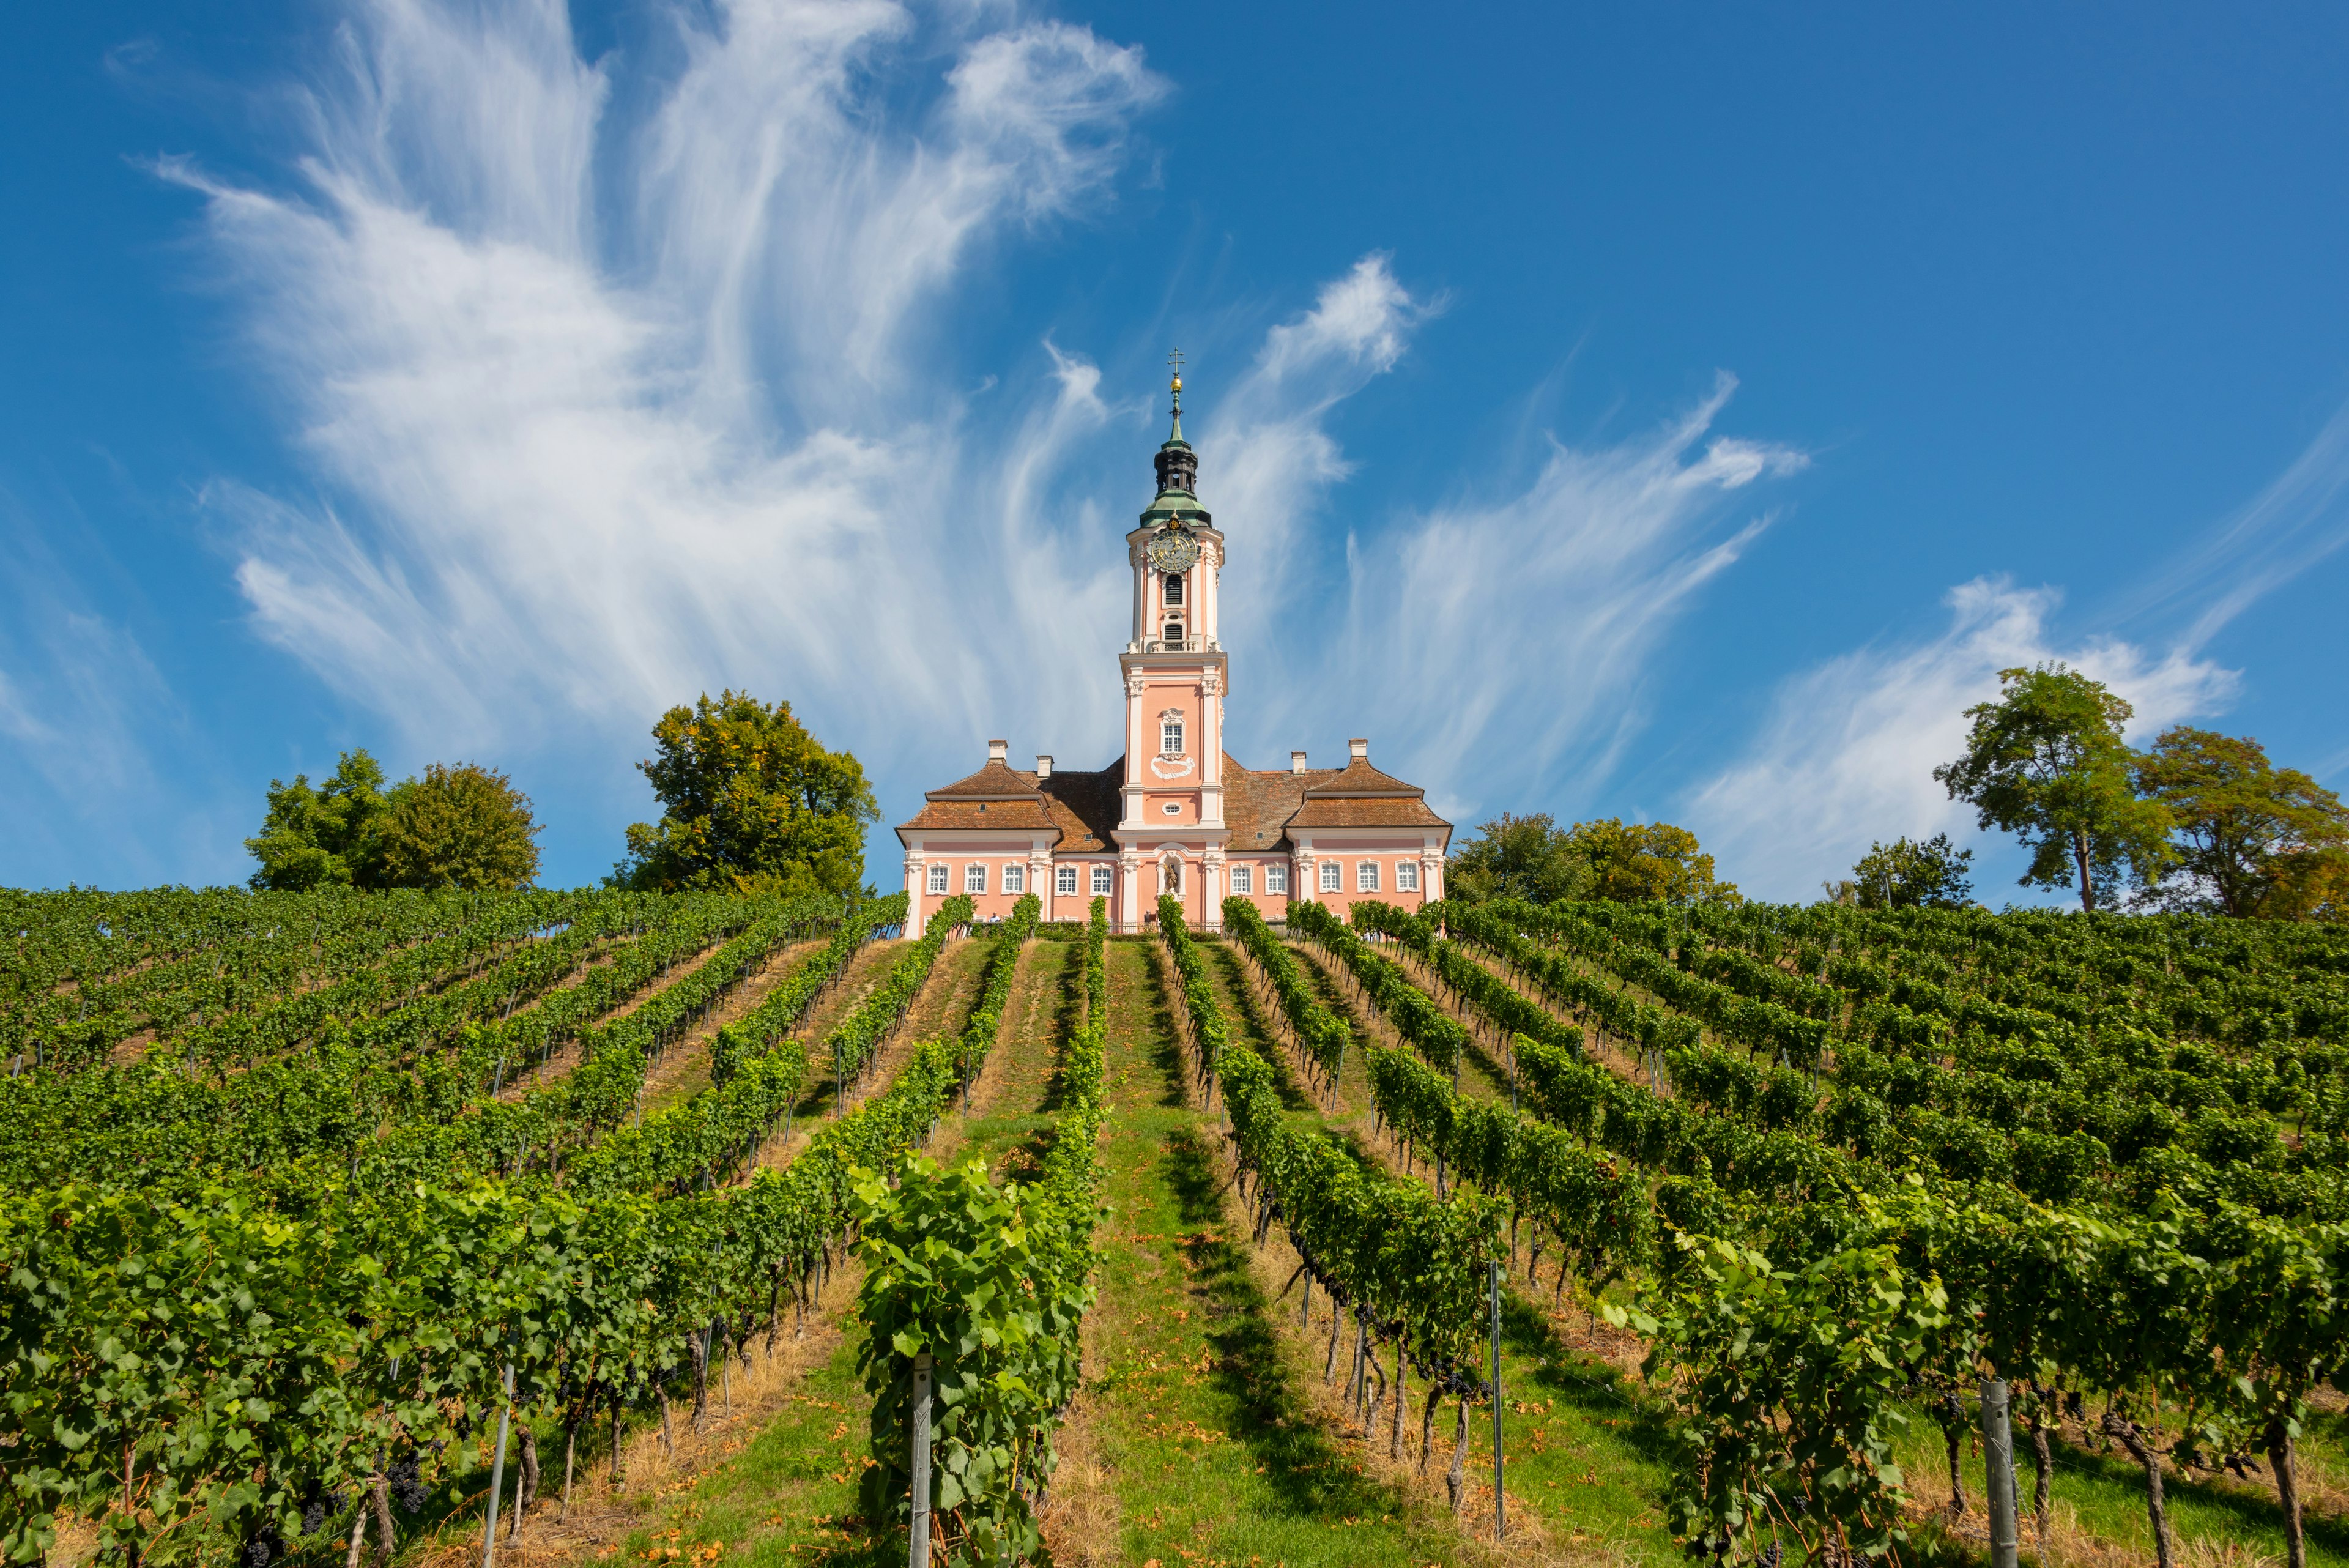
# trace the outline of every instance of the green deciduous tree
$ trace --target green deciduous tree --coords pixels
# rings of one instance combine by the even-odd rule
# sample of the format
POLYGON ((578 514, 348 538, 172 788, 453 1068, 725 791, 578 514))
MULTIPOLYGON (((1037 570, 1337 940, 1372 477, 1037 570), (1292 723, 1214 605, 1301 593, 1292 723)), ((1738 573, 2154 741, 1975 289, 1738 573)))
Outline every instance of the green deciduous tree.
POLYGON ((429 763, 422 776, 405 781, 390 793, 390 810, 381 833, 385 886, 477 890, 526 887, 537 875, 540 859, 531 801, 502 774, 469 763, 453 766, 429 763))
POLYGON ((1506 813, 1478 826, 1479 836, 1461 846, 1453 856, 1445 885, 1454 899, 1474 904, 1506 897, 1538 905, 1586 896, 1593 881, 1589 864, 1568 849, 1568 836, 1547 812, 1520 816, 1506 813))
POLYGON ((2168 811, 2158 801, 2140 798, 2134 786, 2131 753, 2120 737, 2132 708, 2099 683, 2058 663, 2001 670, 2002 697, 1966 710, 1972 725, 1964 754, 1933 772, 1952 796, 1977 806, 1981 826, 2015 833, 2033 854, 2022 885, 2077 888, 2085 910, 2111 901, 2125 866, 2146 880, 2157 876, 2168 857, 2168 811))
POLYGON ((1713 857, 1702 852, 1693 833, 1666 823, 1630 824, 1611 818, 1578 824, 1566 836, 1565 849, 1586 871, 1589 897, 1625 901, 1650 900, 1735 904, 1744 901, 1735 885, 1717 879, 1713 857))
POLYGON ((255 889, 297 891, 334 886, 368 888, 382 887, 382 832, 390 811, 382 768, 364 748, 342 753, 335 774, 314 789, 304 773, 290 784, 273 779, 267 793, 267 814, 260 833, 244 844, 261 865, 249 880, 255 889))
POLYGON ((2165 732, 2135 763, 2137 788, 2165 805, 2173 820, 2175 860, 2147 889, 2147 899, 2174 909, 2269 919, 2339 918, 2349 887, 2349 813, 2337 795, 2299 770, 2273 768, 2259 742, 2180 725, 2165 732))
POLYGON ((1973 851, 1954 848, 1946 834, 1920 842, 1902 836, 1889 846, 1872 841, 1869 853, 1854 865, 1850 885, 1855 902, 1864 909, 1899 908, 1962 909, 1971 901, 1972 890, 1968 870, 1973 851))
POLYGON ((878 816, 877 804, 855 756, 826 750, 793 716, 788 702, 767 705, 748 693, 728 690, 713 701, 705 692, 693 707, 672 707, 654 728, 657 756, 639 763, 666 810, 659 823, 627 828, 628 858, 616 867, 612 881, 646 889, 729 888, 788 894, 854 892, 863 881, 863 827, 878 816))

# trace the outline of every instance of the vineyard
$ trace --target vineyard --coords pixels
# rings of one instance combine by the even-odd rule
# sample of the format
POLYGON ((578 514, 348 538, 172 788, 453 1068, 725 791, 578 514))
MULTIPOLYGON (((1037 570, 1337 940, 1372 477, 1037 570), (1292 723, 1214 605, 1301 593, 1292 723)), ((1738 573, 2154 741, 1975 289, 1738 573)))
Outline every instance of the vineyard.
POLYGON ((3 893, 14 948, 0 978, 0 1261, 6 1267, 0 1556, 40 1563, 861 1563, 1043 1561, 1152 1565, 1727 1561, 2221 1564, 2349 1560, 2349 943, 2326 928, 2209 919, 1623 904, 1295 905, 1278 927, 1236 898, 1208 932, 1164 901, 1148 936, 1110 938, 1104 917, 1046 926, 1035 897, 984 924, 961 898, 909 932, 903 901, 623 893, 3 893))

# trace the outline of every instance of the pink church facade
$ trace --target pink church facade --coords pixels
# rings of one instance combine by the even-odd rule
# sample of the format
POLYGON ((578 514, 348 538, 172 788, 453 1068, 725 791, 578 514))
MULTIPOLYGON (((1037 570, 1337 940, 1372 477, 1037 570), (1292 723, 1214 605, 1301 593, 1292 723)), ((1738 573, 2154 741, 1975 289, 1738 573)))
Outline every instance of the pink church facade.
POLYGON ((1247 769, 1223 750, 1230 664, 1218 633, 1219 584, 1226 542, 1195 496, 1196 457, 1181 433, 1178 379, 1173 435, 1156 453, 1158 493, 1125 541, 1133 579, 1131 633, 1118 661, 1126 702, 1123 756, 1099 772, 1061 771, 1050 755, 1039 755, 1032 771, 1010 767, 1006 741, 990 741, 984 767, 926 794, 923 809, 897 827, 915 930, 950 896, 968 893, 983 919, 1005 916, 1023 894, 1039 894, 1046 920, 1084 919, 1093 897, 1106 896, 1113 927, 1132 931, 1154 917, 1161 893, 1177 895, 1193 926, 1219 928, 1224 898, 1248 897, 1268 919, 1280 919, 1290 898, 1322 900, 1337 908, 1374 898, 1411 909, 1441 896, 1451 825, 1426 805, 1422 790, 1373 768, 1365 739, 1353 740, 1344 766, 1311 768, 1299 750, 1285 769, 1247 769))

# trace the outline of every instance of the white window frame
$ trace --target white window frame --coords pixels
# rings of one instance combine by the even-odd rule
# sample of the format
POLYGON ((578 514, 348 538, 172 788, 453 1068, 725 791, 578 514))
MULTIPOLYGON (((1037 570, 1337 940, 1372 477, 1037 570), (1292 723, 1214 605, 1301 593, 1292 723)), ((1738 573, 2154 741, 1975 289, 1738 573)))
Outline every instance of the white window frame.
POLYGON ((1381 891, 1379 862, 1366 860, 1357 863, 1357 892, 1372 893, 1381 891))
POLYGON ((1114 890, 1114 867, 1105 864, 1097 864, 1092 867, 1089 886, 1092 896, 1110 896, 1114 890))
POLYGON ((1342 865, 1334 858, 1319 862, 1319 887, 1322 893, 1338 893, 1342 891, 1342 865))
POLYGON ((951 874, 949 867, 942 863, 936 863, 927 867, 926 890, 929 895, 943 896, 950 891, 951 874))
POLYGON ((1242 864, 1230 867, 1231 890, 1233 894, 1254 894, 1254 868, 1250 866, 1242 864))
POLYGON ((1266 894, 1286 895, 1288 891, 1288 867, 1284 865, 1270 865, 1266 867, 1266 894))
POLYGON ((1419 867, 1416 862, 1409 860, 1398 860, 1395 868, 1395 888, 1398 892, 1419 892, 1419 867))
POLYGON ((1056 896, 1077 896, 1079 889, 1079 875, 1077 867, 1071 865, 1055 867, 1055 885, 1056 896))
POLYGON ((1185 738, 1184 719, 1178 718, 1162 720, 1162 756, 1177 757, 1183 755, 1185 738))
POLYGON ((1025 892, 1025 867, 1018 863, 1009 863, 1002 868, 1001 889, 1005 895, 1019 895, 1025 892))
POLYGON ((984 863, 969 863, 965 867, 963 890, 966 894, 983 895, 987 892, 987 868, 984 863))

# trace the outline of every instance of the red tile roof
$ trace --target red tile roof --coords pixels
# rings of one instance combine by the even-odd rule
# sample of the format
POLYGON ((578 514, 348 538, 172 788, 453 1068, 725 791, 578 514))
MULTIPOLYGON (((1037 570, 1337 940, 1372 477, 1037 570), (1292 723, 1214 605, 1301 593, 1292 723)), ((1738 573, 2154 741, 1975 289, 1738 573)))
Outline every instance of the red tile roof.
MULTIPOLYGON (((1227 849, 1234 853, 1290 853, 1289 827, 1451 827, 1425 805, 1422 789, 1371 768, 1366 759, 1353 758, 1344 769, 1250 770, 1226 754, 1224 773, 1227 849)), ((1058 771, 1046 778, 992 761, 978 773, 927 794, 924 808, 897 830, 930 829, 1054 831, 1059 853, 1113 853, 1125 765, 1123 756, 1098 772, 1058 771)))

